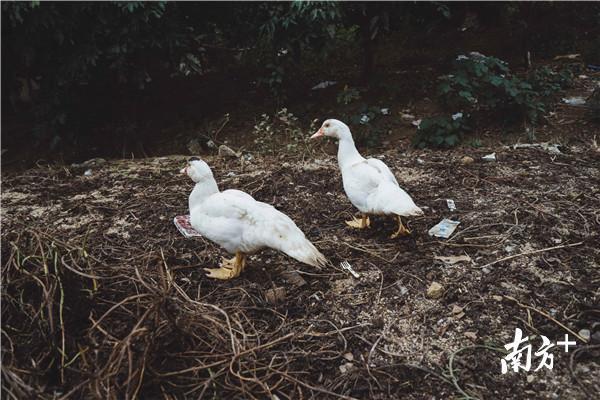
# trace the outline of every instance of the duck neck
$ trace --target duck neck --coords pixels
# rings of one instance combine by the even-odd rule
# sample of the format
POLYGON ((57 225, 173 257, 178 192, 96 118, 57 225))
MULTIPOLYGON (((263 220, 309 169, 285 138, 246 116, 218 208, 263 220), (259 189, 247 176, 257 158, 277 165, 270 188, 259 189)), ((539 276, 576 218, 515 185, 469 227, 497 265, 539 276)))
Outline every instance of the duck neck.
POLYGON ((196 184, 189 197, 189 210, 192 214, 193 209, 197 207, 203 203, 208 197, 214 194, 219 192, 217 184, 214 178, 209 178, 197 183, 196 184))
POLYGON ((364 159, 357 150, 354 142, 352 136, 350 134, 342 136, 339 140, 338 149, 338 161, 340 168, 344 168, 346 166, 351 165, 364 159))

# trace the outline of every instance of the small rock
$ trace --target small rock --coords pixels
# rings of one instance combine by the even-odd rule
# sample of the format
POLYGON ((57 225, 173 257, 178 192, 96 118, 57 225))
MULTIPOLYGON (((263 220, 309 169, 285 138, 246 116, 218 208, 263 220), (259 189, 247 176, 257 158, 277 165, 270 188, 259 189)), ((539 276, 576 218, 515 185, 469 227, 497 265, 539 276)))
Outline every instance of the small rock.
POLYGON ((84 173, 83 175, 86 176, 90 176, 92 175, 92 171, 91 169, 87 169, 84 173))
POLYGON ((527 375, 526 379, 528 383, 532 383, 533 382, 535 378, 534 375, 527 375))
POLYGON ((421 165, 425 163, 426 162, 422 159, 420 158, 416 158, 418 159, 416 160, 418 164, 422 164, 421 165))
POLYGON ((492 298, 496 301, 501 302, 503 300, 503 296, 495 295, 493 295, 492 298))
POLYGON ((347 360, 348 361, 353 361, 354 359, 354 357, 352 353, 348 352, 344 354, 343 353, 343 358, 347 360))
POLYGON ((207 147, 213 149, 217 148, 217 147, 214 141, 210 140, 209 139, 206 143, 207 147))
POLYGON ((468 156, 464 156, 460 161, 462 165, 468 165, 473 163, 474 161, 474 159, 473 158, 468 156))
POLYGON ((339 366, 339 369, 342 374, 344 374, 351 371, 352 370, 354 366, 352 363, 348 362, 349 363, 345 363, 339 366))
POLYGON ((492 271, 487 267, 484 267, 483 269, 482 267, 482 271, 484 274, 488 274, 492 271))
POLYGON ((591 333, 589 329, 581 329, 578 333, 579 335, 587 341, 589 342, 591 337, 591 333))
POLYGON ((474 341, 477 340, 477 336, 476 332, 472 332, 466 331, 468 332, 464 332, 464 336, 474 341))
POLYGON ((442 297, 444 290, 443 286, 438 283, 434 281, 435 282, 432 282, 427 290, 426 295, 428 298, 435 299, 442 297))
POLYGON ((226 145, 220 145, 218 149, 218 154, 220 157, 229 158, 239 158, 237 157, 241 156, 232 149, 226 145))

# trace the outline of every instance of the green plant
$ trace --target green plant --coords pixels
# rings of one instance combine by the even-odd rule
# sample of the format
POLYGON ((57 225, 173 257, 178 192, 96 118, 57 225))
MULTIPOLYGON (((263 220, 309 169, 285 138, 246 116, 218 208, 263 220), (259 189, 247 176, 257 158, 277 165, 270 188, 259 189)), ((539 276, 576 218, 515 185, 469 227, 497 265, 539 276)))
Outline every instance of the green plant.
POLYGON ((444 148, 456 146, 462 139, 465 133, 469 131, 470 127, 468 123, 468 118, 465 118, 461 113, 457 113, 450 116, 443 115, 425 118, 420 122, 417 132, 413 139, 413 144, 419 148, 430 147, 440 147, 444 148))
POLYGON ((344 89, 337 94, 336 100, 338 104, 348 105, 349 104, 356 100, 359 100, 361 97, 360 92, 357 88, 348 87, 348 85, 345 85, 344 89))
POLYGON ((506 122, 523 121, 533 126, 528 132, 534 132, 535 125, 543 118, 547 104, 554 94, 568 86, 573 78, 570 70, 556 72, 548 67, 535 68, 523 77, 511 73, 507 63, 495 57, 489 57, 473 52, 468 55, 459 55, 454 62, 453 73, 439 77, 438 91, 444 104, 447 108, 461 111, 453 116, 439 116, 422 120, 414 142, 419 146, 449 147, 457 144, 470 128, 470 119, 486 114, 506 122), (462 118, 454 118, 459 114, 462 118), (468 116, 462 117, 463 113, 468 116))
POLYGON ((538 68, 523 77, 511 73, 507 63, 497 58, 485 56, 479 53, 473 52, 468 55, 459 55, 454 62, 454 68, 452 73, 439 78, 440 82, 438 88, 440 95, 447 106, 474 114, 480 112, 486 112, 513 121, 524 120, 535 125, 541 118, 545 112, 549 97, 566 86, 572 78, 570 71, 566 70, 557 73, 547 67, 538 68))
MULTIPOLYGON (((284 146, 286 150, 289 154, 293 154, 307 151, 308 147, 308 140, 310 136, 305 130, 301 128, 298 118, 286 108, 282 108, 272 117, 266 114, 262 114, 259 120, 254 126, 253 133, 255 136, 254 142, 258 151, 268 154, 278 154, 284 146)), ((316 130, 316 128, 312 122, 311 129, 316 130)))

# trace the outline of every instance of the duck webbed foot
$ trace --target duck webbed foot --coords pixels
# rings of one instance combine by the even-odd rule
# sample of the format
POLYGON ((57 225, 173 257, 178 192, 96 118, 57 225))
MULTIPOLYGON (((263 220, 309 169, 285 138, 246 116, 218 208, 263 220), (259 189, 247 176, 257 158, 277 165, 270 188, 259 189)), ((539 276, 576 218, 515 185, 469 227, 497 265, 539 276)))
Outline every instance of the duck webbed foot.
POLYGON ((227 259, 223 258, 219 268, 209 269, 211 268, 206 268, 203 270, 207 271, 207 276, 211 278, 219 279, 224 280, 228 280, 233 278, 238 277, 243 270, 245 266, 245 255, 240 252, 237 252, 235 257, 231 259, 227 259))
POLYGON ((345 221, 346 224, 352 228, 361 229, 369 228, 370 226, 370 220, 368 215, 367 214, 363 214, 361 218, 359 218, 353 217, 353 219, 349 221, 345 221))
POLYGON ((402 221, 400 216, 397 216, 398 224, 398 230, 389 237, 393 239, 399 236, 407 236, 411 234, 411 231, 403 225, 402 221))

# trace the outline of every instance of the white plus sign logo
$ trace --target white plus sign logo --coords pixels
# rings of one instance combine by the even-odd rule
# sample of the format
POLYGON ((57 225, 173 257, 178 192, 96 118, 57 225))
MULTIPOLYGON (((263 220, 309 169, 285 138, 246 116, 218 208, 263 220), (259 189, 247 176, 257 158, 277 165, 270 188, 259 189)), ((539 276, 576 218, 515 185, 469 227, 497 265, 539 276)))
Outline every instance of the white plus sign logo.
POLYGON ((557 341, 556 345, 557 344, 559 346, 563 346, 565 347, 565 351, 567 354, 569 350, 569 346, 575 346, 577 342, 573 341, 569 341, 569 339, 568 334, 565 334, 565 340, 563 341, 557 341))

